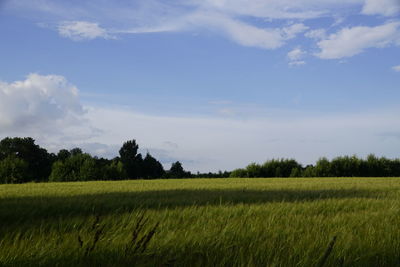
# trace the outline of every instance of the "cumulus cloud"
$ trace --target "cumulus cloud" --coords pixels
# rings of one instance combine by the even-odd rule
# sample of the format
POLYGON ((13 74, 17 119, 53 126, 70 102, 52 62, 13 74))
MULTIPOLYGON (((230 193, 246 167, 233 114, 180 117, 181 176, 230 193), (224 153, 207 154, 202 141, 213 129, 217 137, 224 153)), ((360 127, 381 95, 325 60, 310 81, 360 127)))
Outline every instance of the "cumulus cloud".
POLYGON ((66 80, 63 76, 55 75, 49 75, 29 74, 25 80, 12 82, 13 83, 0 82, 0 136, 31 136, 42 140, 46 140, 47 143, 58 142, 64 142, 66 138, 71 142, 81 141, 92 137, 98 135, 100 131, 91 126, 85 118, 86 110, 80 102, 77 88, 66 80))
POLYGON ((375 15, 392 16, 396 15, 400 13, 400 1, 396 0, 366 0, 366 1, 362 9, 362 13, 368 15, 375 15))
POLYGON ((69 38, 75 41, 87 40, 91 40, 97 38, 102 38, 107 39, 114 38, 108 34, 106 29, 100 27, 98 23, 89 22, 85 21, 64 21, 58 25, 58 33, 63 37, 69 38))
POLYGON ((78 116, 82 115, 84 111, 79 101, 77 88, 69 83, 64 77, 56 75, 50 75, 44 76, 37 74, 29 74, 25 80, 11 83, 0 82, 0 131, 11 130, 16 130, 28 127, 35 127, 38 125, 50 125, 56 123, 74 120, 78 116))
POLYGON ((398 66, 393 66, 392 69, 397 72, 400 72, 400 65, 396 65, 398 66))
POLYGON ((372 27, 360 26, 345 28, 334 34, 329 35, 326 39, 319 41, 317 44, 320 49, 316 56, 323 59, 338 59, 353 56, 360 53, 369 48, 380 48, 392 45, 400 45, 400 21, 394 21, 378 26, 372 27))

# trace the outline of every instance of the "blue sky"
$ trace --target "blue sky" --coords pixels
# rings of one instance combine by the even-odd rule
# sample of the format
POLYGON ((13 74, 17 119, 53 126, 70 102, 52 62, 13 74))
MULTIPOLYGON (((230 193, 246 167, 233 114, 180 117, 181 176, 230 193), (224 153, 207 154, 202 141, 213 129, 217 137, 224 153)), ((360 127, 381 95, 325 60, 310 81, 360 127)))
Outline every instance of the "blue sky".
POLYGON ((191 171, 226 170, 277 157, 293 157, 307 165, 322 156, 332 157, 345 154, 365 156, 369 153, 391 157, 400 157, 400 3, 396 0, 301 0, 297 1, 259 0, 252 1, 236 0, 179 0, 91 1, 5 0, 0 6, 0 136, 31 136, 52 151, 65 147, 79 146, 88 152, 101 156, 114 157, 123 141, 136 138, 143 152, 148 151, 162 160, 167 169, 172 161, 179 160, 191 171))

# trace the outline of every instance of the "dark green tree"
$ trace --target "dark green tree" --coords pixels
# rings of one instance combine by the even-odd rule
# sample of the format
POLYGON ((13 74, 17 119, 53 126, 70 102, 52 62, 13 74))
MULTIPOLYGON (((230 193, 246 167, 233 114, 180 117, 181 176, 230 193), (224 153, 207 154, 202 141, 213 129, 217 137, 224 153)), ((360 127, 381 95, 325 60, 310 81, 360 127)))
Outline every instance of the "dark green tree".
POLYGON ((94 180, 98 179, 99 171, 96 167, 96 163, 95 159, 88 154, 77 154, 70 157, 63 161, 59 160, 54 163, 52 167, 52 171, 49 180, 62 182, 67 181, 85 181, 94 180))
POLYGON ((121 161, 128 179, 136 179, 140 178, 143 161, 141 154, 137 154, 139 147, 136 143, 136 140, 133 139, 128 141, 124 143, 119 151, 121 161))
POLYGON ((182 164, 178 161, 173 163, 172 164, 170 169, 168 172, 168 177, 171 178, 189 178, 191 177, 191 173, 190 172, 186 172, 183 168, 182 164))
POLYGON ((143 159, 142 170, 142 177, 145 179, 150 179, 161 178, 165 173, 164 169, 161 163, 158 161, 148 153, 147 153, 145 158, 143 159))
POLYGON ((61 149, 57 154, 57 160, 65 161, 65 160, 71 156, 71 152, 65 149, 61 149))
POLYGON ((25 181, 26 175, 28 172, 28 163, 14 155, 9 155, 4 159, 0 161, 0 183, 21 183, 25 181))
POLYGON ((327 158, 323 157, 318 160, 314 168, 314 172, 316 176, 321 177, 328 177, 333 176, 331 168, 331 164, 327 158))
POLYGON ((48 150, 42 148, 38 145, 36 145, 34 139, 29 137, 25 138, 18 138, 20 137, 11 138, 7 137, 0 141, 0 161, 10 156, 14 156, 21 159, 27 163, 26 173, 24 173, 23 177, 21 182, 34 181, 45 181, 47 180, 51 170, 52 159, 51 155, 46 151, 48 150))
POLYGON ((73 156, 80 154, 83 154, 83 152, 81 148, 75 147, 77 148, 74 148, 70 150, 70 154, 73 156))

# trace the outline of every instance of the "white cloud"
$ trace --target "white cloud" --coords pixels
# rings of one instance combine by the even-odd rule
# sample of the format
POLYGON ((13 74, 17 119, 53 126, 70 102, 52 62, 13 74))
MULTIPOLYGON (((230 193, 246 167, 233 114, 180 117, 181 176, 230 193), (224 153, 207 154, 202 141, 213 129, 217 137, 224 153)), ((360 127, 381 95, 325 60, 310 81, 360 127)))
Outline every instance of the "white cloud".
MULTIPOLYGON (((284 45, 286 41, 296 37, 296 35, 308 29, 308 27, 301 23, 293 24, 289 26, 280 28, 275 28, 259 27, 231 17, 222 13, 207 11, 199 11, 176 20, 170 24, 165 26, 170 30, 182 30, 205 29, 223 34, 235 42, 241 45, 251 47, 256 47, 264 49, 275 49, 284 45)), ((133 29, 132 32, 139 32, 143 29, 133 29)), ((147 29, 149 32, 160 28, 156 28, 151 29, 147 29)))
POLYGON ((303 32, 309 29, 309 27, 301 23, 296 23, 298 24, 293 24, 289 26, 282 29, 284 34, 285 34, 286 39, 291 39, 296 37, 297 35, 298 34, 303 32))
POLYGON ((345 21, 345 17, 337 16, 338 17, 334 17, 334 21, 331 26, 332 27, 333 27, 337 26, 341 24, 345 21))
POLYGON ((179 31, 190 31, 196 29, 207 29, 207 30, 221 33, 237 43, 244 46, 255 47, 266 49, 275 49, 281 47, 288 40, 294 38, 300 33, 308 29, 308 27, 301 23, 292 24, 292 25, 280 28, 259 27, 222 12, 216 12, 208 10, 201 10, 172 18, 157 19, 148 23, 140 23, 147 26, 142 25, 126 29, 109 29, 101 28, 98 23, 82 21, 74 21, 62 22, 57 29, 60 35, 77 41, 84 40, 89 40, 97 38, 106 38, 104 39, 116 38, 111 34, 136 34, 179 31))
POLYGON ((362 9, 362 13, 368 15, 377 15, 390 16, 394 16, 400 13, 400 1, 396 0, 366 0, 364 5, 362 9))
MULTIPOLYGON (((49 75, 29 74, 25 80, 11 83, 4 82, 0 82, 0 135, 4 135, 11 134, 16 135, 33 134, 43 136, 41 137, 62 134, 63 132, 67 135, 73 132, 85 122, 82 117, 85 111, 79 100, 77 88, 68 82, 64 77, 56 75, 49 75)), ((89 126, 88 131, 78 131, 72 134, 76 136, 90 136, 95 132, 89 126)))
POLYGON ((329 10, 339 9, 345 7, 349 7, 362 4, 365 0, 326 0, 322 1, 318 0, 295 0, 297 1, 289 0, 254 0, 250 1, 246 0, 194 0, 190 1, 196 3, 202 7, 207 9, 211 9, 232 14, 244 16, 249 16, 272 19, 309 19, 329 15, 329 10))
POLYGON ((283 45, 285 40, 281 32, 277 29, 259 28, 241 21, 230 18, 230 17, 215 13, 198 13, 191 16, 188 21, 192 25, 199 27, 205 27, 211 29, 216 29, 224 34, 234 41, 244 46, 257 47, 267 49, 274 49, 283 45))
MULTIPOLYGON (((89 40, 97 38, 111 39, 122 34, 135 34, 182 31, 192 32, 204 29, 220 34, 243 46, 254 47, 265 49, 276 49, 285 45, 288 41, 309 28, 302 23, 295 23, 289 26, 283 26, 290 20, 295 21, 327 17, 335 19, 334 26, 341 22, 350 14, 344 10, 353 10, 362 9, 362 14, 371 14, 396 15, 400 7, 400 2, 396 0, 302 0, 295 1, 289 0, 191 0, 187 1, 179 0, 168 1, 154 0, 140 0, 122 4, 110 1, 103 1, 95 4, 84 1, 74 6, 60 0, 47 0, 33 1, 22 0, 17 3, 12 1, 5 6, 17 9, 35 10, 44 17, 49 16, 47 22, 59 20, 64 21, 58 25, 59 35, 76 40, 89 40)), ((390 36, 397 24, 388 22, 384 25, 376 27, 349 27, 327 37, 324 29, 317 29, 306 32, 305 36, 319 41, 318 45, 322 51, 316 55, 322 58, 338 58, 347 57, 360 53, 365 49, 372 47, 382 47, 392 42, 390 36)))
POLYGON ((111 35, 182 31, 192 31, 201 28, 218 32, 241 45, 269 49, 275 49, 281 47, 290 39, 294 38, 298 34, 309 28, 300 22, 287 27, 269 24, 272 19, 278 19, 281 25, 287 24, 287 19, 307 19, 330 16, 336 17, 338 12, 348 7, 362 6, 365 0, 300 0, 296 1, 288 0, 191 0, 187 1, 179 0, 167 1, 155 0, 137 1, 121 4, 114 2, 103 1, 95 5, 86 1, 81 2, 77 5, 72 5, 60 0, 41 0, 37 2, 22 0, 17 3, 11 3, 7 5, 19 9, 33 9, 42 14, 51 14, 51 21, 61 18, 63 22, 59 27, 59 31, 62 36, 77 40, 101 38, 114 38, 111 35), (100 27, 98 23, 87 22, 88 18, 91 21, 101 22, 104 27, 100 27))
POLYGON ((316 29, 308 31, 304 34, 307 38, 309 38, 317 40, 325 39, 326 37, 326 30, 321 28, 322 29, 316 29))
POLYGON ((345 28, 334 34, 329 35, 328 39, 320 40, 317 44, 321 51, 316 54, 319 58, 326 59, 336 59, 353 56, 360 53, 369 48, 380 48, 392 45, 400 44, 400 22, 396 21, 394 22, 389 22, 380 26, 372 27, 360 26, 345 28))
POLYGON ((291 66, 298 66, 305 65, 306 63, 305 61, 301 60, 297 60, 295 61, 291 61, 288 63, 290 67, 291 66))
POLYGON ((301 59, 306 53, 298 47, 294 49, 289 52, 288 51, 287 57, 292 61, 301 59))
POLYGON ((60 23, 58 27, 58 31, 61 36, 77 41, 86 40, 91 40, 97 38, 102 38, 107 39, 114 38, 108 34, 106 29, 100 27, 98 23, 89 22, 85 21, 65 21, 60 23))
POLYGON ((396 65, 398 66, 393 66, 392 69, 397 72, 400 72, 400 65, 396 65))
POLYGON ((6 6, 10 8, 21 9, 36 10, 43 13, 75 19, 80 16, 93 17, 116 21, 129 20, 135 22, 143 22, 146 18, 151 20, 163 19, 166 17, 176 17, 182 15, 186 15, 196 10, 203 10, 222 13, 236 17, 241 16, 246 16, 269 19, 310 19, 325 16, 331 16, 346 8, 357 7, 361 8, 364 4, 366 0, 295 0, 254 0, 250 1, 246 0, 173 0, 169 1, 155 0, 148 0, 126 1, 122 2, 116 1, 97 1, 95 4, 89 1, 81 1, 78 3, 71 4, 63 0, 21 0, 17 1, 6 1, 6 6))
POLYGON ((288 52, 287 57, 289 60, 289 66, 298 66, 306 64, 306 62, 302 60, 301 60, 306 54, 305 50, 304 52, 300 47, 298 47, 288 52))

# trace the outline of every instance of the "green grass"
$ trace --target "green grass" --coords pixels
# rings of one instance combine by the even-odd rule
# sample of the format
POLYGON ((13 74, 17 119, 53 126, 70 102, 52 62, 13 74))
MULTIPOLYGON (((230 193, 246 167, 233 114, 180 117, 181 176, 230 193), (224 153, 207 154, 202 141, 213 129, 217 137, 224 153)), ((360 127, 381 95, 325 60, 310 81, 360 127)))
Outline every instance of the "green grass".
POLYGON ((331 241, 336 235, 336 243, 332 244, 325 266, 400 266, 400 178, 338 178, 282 179, 198 179, 104 182, 49 183, 14 185, 0 185, 0 266, 197 266, 318 266, 331 241), (137 224, 141 217, 143 226, 141 231, 137 224), (138 236, 134 238, 135 229, 140 230, 138 236))

